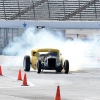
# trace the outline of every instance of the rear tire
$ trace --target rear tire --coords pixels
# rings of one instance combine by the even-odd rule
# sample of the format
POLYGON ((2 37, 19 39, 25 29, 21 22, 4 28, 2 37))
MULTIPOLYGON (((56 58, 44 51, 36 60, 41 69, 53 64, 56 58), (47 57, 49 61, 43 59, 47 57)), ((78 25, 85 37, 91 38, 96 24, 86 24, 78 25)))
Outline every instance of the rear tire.
POLYGON ((37 64, 37 73, 41 73, 41 61, 39 60, 37 64))
POLYGON ((25 56, 23 62, 23 67, 24 71, 30 71, 30 56, 25 56))
POLYGON ((67 60, 65 60, 64 64, 65 74, 68 74, 69 72, 69 61, 67 60))

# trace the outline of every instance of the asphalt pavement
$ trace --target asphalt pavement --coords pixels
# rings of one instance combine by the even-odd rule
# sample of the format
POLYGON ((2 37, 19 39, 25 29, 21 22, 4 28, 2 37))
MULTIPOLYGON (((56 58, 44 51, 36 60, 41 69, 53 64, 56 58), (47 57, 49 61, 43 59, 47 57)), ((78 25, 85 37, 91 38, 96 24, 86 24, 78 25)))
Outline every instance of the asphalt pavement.
POLYGON ((60 87, 61 100, 100 100, 100 68, 98 67, 100 64, 100 62, 95 61, 94 66, 96 67, 91 67, 91 65, 89 64, 85 64, 85 67, 76 71, 70 71, 69 74, 65 74, 64 72, 58 73, 57 73, 54 71, 44 71, 38 75, 37 72, 32 69, 30 70, 32 71, 28 72, 23 71, 22 62, 22 58, 20 57, 4 57, 2 56, 0 61, 2 69, 2 73, 3 75, 4 76, 0 75, 0 99, 3 100, 12 100, 10 99, 17 100, 54 100, 54 99, 56 95, 57 86, 61 86, 60 87), (28 86, 22 86, 23 84, 23 80, 18 80, 18 71, 21 70, 22 72, 22 79, 23 79, 26 72, 27 78, 27 82, 28 86), (16 60, 16 64, 12 63, 14 59, 15 62, 16 60))

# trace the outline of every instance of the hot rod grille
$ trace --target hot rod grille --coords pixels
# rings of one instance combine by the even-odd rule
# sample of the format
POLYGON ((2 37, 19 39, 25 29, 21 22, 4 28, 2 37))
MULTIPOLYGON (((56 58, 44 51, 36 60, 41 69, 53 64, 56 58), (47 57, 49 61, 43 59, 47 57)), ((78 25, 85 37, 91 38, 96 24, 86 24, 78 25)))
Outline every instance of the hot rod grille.
POLYGON ((48 65, 49 69, 55 69, 56 65, 56 59, 54 58, 49 58, 48 61, 48 65))

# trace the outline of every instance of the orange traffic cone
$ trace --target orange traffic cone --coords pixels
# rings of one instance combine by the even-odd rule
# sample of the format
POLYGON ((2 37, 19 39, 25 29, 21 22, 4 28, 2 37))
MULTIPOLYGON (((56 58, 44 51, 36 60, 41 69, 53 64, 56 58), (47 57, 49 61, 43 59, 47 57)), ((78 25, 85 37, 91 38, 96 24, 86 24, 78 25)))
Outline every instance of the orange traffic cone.
POLYGON ((27 78, 26 73, 24 74, 23 85, 21 86, 28 86, 27 83, 27 78))
POLYGON ((22 75, 21 70, 19 70, 18 75, 18 80, 22 80, 22 75))
POLYGON ((2 73, 2 69, 0 65, 0 75, 3 76, 2 73))
POLYGON ((58 85, 57 88, 55 100, 61 100, 60 91, 60 87, 58 85))

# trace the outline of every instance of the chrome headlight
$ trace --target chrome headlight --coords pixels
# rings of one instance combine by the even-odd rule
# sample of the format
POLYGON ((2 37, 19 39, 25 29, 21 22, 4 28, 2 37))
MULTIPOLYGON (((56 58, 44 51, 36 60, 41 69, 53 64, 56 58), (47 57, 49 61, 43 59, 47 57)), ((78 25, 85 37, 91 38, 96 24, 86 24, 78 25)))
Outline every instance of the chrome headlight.
POLYGON ((47 63, 45 61, 44 66, 47 66, 47 63))

